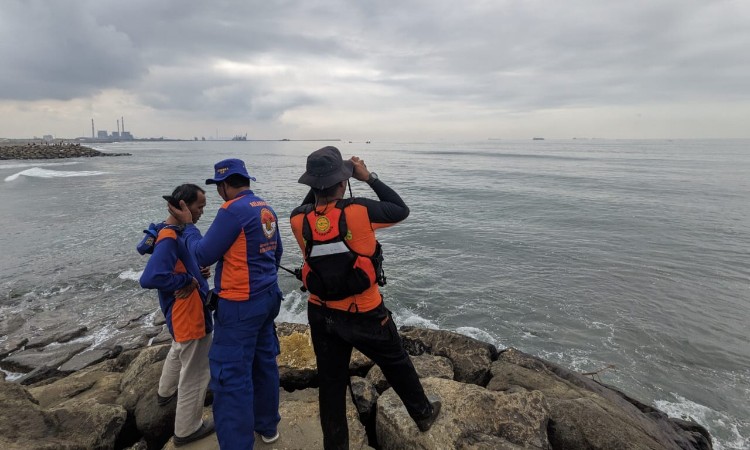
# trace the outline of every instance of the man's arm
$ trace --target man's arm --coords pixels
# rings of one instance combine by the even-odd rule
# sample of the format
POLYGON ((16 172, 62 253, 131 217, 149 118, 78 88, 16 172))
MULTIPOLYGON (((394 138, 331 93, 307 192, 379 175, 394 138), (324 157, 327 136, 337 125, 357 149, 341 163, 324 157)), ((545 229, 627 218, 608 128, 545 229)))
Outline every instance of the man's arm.
POLYGON ((161 237, 157 242, 155 246, 154 251, 148 262, 140 279, 140 284, 143 288, 152 289, 157 289, 170 292, 176 291, 191 284, 193 277, 187 273, 177 274, 173 272, 177 261, 177 243, 176 238, 170 237, 161 237))
POLYGON ((190 253, 194 255, 199 266, 210 266, 217 262, 228 251, 242 231, 242 226, 238 219, 224 208, 219 210, 215 219, 204 236, 202 238, 200 231, 192 224, 187 224, 183 233, 185 241, 190 253))
MULTIPOLYGON (((379 201, 361 198, 356 200, 356 203, 361 204, 367 207, 368 215, 374 229, 385 227, 401 221, 407 218, 409 214, 409 209, 399 195, 378 178, 368 183, 378 197, 379 201)), ((368 182, 370 176, 370 172, 367 168, 363 160, 355 156, 350 159, 354 165, 353 176, 356 180, 368 182)))

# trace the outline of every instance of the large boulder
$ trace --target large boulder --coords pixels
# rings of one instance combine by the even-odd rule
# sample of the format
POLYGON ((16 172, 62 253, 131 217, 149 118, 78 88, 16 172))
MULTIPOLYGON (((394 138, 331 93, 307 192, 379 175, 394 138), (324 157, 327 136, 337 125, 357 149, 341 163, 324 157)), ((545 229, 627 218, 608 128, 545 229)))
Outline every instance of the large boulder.
POLYGON ((70 359, 75 355, 90 346, 90 343, 77 342, 73 342, 54 346, 50 346, 42 348, 34 348, 16 352, 0 361, 0 367, 10 371, 21 372, 27 372, 44 367, 51 368, 56 368, 70 359))
POLYGON ((694 423, 687 424, 668 418, 666 414, 628 398, 622 393, 562 367, 510 348, 503 352, 491 368, 492 378, 486 387, 490 390, 504 391, 520 387, 544 393, 550 412, 550 425, 549 438, 553 448, 597 449, 626 448, 669 449, 675 448, 688 449, 711 449, 711 440, 706 430, 694 423))
POLYGON ((436 378, 426 378, 421 380, 426 392, 439 397, 442 403, 442 410, 429 431, 422 433, 408 414, 402 402, 391 388, 383 393, 378 400, 376 425, 378 441, 383 450, 410 449, 446 449, 512 448, 516 446, 527 448, 545 449, 549 448, 547 436, 548 410, 544 397, 540 392, 527 392, 510 394, 488 390, 477 385, 436 378))
POLYGON ((121 406, 113 404, 102 404, 91 398, 73 398, 50 409, 44 409, 22 385, 0 381, 0 448, 7 449, 107 449, 114 448, 116 440, 126 420, 127 413, 121 406))
POLYGON ((476 384, 484 387, 490 379, 490 365, 497 357, 498 352, 495 346, 455 332, 420 328, 409 326, 403 326, 400 331, 404 347, 412 355, 419 355, 426 352, 433 355, 447 357, 453 363, 456 381, 476 384))
POLYGON ((120 386, 120 394, 117 400, 134 418, 137 431, 152 446, 162 446, 173 434, 176 402, 171 402, 165 406, 158 406, 157 401, 157 394, 158 384, 165 358, 171 345, 161 345, 144 348, 128 366, 123 374, 120 386))

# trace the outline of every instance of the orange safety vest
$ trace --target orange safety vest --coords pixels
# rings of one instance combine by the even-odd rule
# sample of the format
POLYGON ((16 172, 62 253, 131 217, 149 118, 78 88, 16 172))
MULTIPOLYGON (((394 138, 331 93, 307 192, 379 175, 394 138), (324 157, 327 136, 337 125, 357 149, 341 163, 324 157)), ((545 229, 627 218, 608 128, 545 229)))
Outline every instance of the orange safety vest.
POLYGON ((302 281, 305 288, 319 298, 321 302, 341 300, 364 292, 376 283, 381 286, 385 285, 386 280, 382 267, 383 257, 380 243, 376 241, 376 247, 373 255, 369 256, 358 253, 349 246, 348 242, 351 238, 351 234, 348 230, 344 208, 353 203, 352 199, 338 200, 334 208, 323 214, 319 213, 312 206, 305 211, 302 226, 302 235, 304 242, 304 256, 305 262, 302 269, 302 281))

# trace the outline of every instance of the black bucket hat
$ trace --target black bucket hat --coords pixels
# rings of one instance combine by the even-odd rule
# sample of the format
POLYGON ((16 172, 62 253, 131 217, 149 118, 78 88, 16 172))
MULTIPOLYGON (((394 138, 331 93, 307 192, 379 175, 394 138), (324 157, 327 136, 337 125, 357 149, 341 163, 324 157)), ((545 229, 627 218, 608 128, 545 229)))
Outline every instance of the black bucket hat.
POLYGON ((315 189, 324 189, 332 186, 340 182, 348 179, 352 176, 354 165, 350 160, 344 161, 338 149, 332 146, 326 146, 310 154, 307 159, 306 172, 299 178, 298 182, 309 186, 315 189))

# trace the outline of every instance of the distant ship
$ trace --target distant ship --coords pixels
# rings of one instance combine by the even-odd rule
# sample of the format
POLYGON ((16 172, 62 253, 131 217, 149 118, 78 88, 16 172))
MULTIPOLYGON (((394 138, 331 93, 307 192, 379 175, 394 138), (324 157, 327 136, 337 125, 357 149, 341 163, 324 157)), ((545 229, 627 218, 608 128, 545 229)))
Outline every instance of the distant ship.
POLYGON ((247 134, 243 135, 236 135, 230 140, 235 141, 246 141, 247 139, 247 134))
POLYGON ((534 137, 533 140, 544 140, 544 138, 542 137, 534 137))

